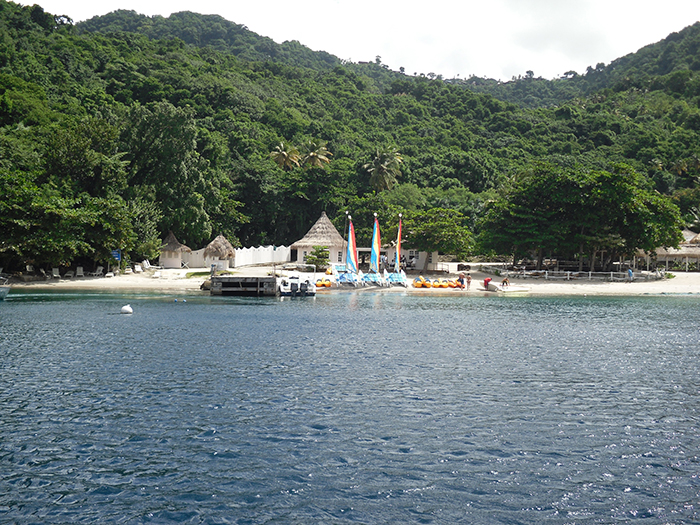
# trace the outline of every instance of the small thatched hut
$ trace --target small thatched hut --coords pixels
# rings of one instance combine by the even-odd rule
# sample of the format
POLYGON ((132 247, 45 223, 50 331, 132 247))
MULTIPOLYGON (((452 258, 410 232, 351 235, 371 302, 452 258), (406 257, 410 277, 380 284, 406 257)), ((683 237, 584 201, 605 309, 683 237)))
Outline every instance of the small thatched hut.
MULTIPOLYGON (((666 248, 660 247, 655 250, 655 257, 657 266, 667 269, 680 269, 686 271, 692 270, 695 271, 700 270, 700 235, 686 229, 682 231, 683 239, 678 248, 666 248)), ((640 250, 637 255, 640 259, 644 259, 648 269, 650 267, 652 260, 649 256, 640 250)))
POLYGON ((307 255, 311 253, 316 246, 325 246, 329 252, 330 263, 342 263, 344 259, 344 251, 346 246, 346 242, 331 222, 324 210, 320 217, 303 238, 297 241, 290 246, 291 250, 290 256, 291 262, 304 262, 307 255))
POLYGON ((159 264, 164 268, 181 268, 182 264, 182 253, 187 253, 191 252, 191 249, 178 241, 172 231, 170 231, 164 240, 164 244, 161 248, 161 254, 159 260, 159 264))
POLYGON ((235 256, 235 250, 229 241, 222 235, 218 235, 213 241, 206 246, 203 253, 206 265, 216 264, 217 268, 221 270, 228 269, 230 262, 235 256))

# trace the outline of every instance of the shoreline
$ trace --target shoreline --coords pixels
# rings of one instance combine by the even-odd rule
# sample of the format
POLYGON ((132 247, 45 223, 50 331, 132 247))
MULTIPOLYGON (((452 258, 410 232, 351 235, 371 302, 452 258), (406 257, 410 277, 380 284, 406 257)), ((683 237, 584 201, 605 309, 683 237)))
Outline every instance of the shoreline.
MULTIPOLYGON (((680 273, 673 273, 674 278, 655 281, 611 282, 578 280, 564 281, 556 281, 529 278, 523 279, 510 279, 511 285, 528 289, 522 292, 513 292, 512 295, 551 296, 606 296, 687 295, 700 294, 700 273, 680 273)), ((12 289, 25 291, 32 290, 95 291, 114 292, 141 291, 175 293, 204 293, 200 288, 206 277, 185 277, 188 273, 208 271, 196 268, 188 270, 174 269, 160 270, 155 278, 154 272, 120 275, 112 277, 92 277, 11 283, 12 289)), ((335 288, 319 289, 320 294, 359 290, 390 291, 401 291, 413 294, 427 294, 510 295, 506 293, 485 291, 481 286, 482 280, 490 275, 496 283, 500 278, 477 271, 471 271, 472 279, 471 290, 443 289, 403 287, 381 288, 374 287, 356 288, 335 288)), ((273 270, 272 266, 247 268, 233 271, 242 276, 268 276, 273 270)))

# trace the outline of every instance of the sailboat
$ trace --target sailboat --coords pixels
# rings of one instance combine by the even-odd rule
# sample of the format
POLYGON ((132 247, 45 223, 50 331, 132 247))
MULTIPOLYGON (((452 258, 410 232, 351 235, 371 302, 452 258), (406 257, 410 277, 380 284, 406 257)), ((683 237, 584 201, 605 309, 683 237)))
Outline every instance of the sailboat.
POLYGON ((394 268, 394 272, 388 273, 386 269, 384 271, 384 280, 390 285, 398 285, 408 287, 408 284, 405 272, 401 267, 401 247, 402 225, 402 214, 399 214, 398 236, 397 237, 395 259, 394 268))
POLYGON ((386 284, 380 272, 380 252, 381 246, 379 225, 378 224, 377 214, 375 212, 374 217, 374 224, 370 260, 370 272, 363 277, 363 280, 367 283, 372 285, 385 286, 386 284))
POLYGON ((344 272, 339 273, 336 277, 336 283, 339 285, 344 285, 357 286, 364 283, 362 281, 362 272, 359 271, 358 259, 354 227, 352 221, 352 217, 348 216, 349 221, 348 234, 348 241, 346 257, 346 267, 344 272))

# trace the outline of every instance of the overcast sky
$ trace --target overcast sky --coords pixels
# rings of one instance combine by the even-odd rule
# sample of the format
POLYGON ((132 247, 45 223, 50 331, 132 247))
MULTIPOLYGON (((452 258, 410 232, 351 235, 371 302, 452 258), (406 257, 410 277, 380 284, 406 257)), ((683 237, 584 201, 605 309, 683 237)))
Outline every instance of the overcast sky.
POLYGON ((445 78, 477 76, 508 80, 531 69, 537 76, 551 79, 571 70, 584 73, 587 67, 609 62, 657 41, 700 20, 700 0, 421 0, 292 0, 36 0, 48 13, 69 15, 76 22, 119 9, 133 10, 143 14, 168 16, 172 13, 186 10, 204 14, 217 14, 279 43, 294 39, 315 50, 323 50, 350 61, 373 61, 377 56, 394 71, 404 66, 406 74, 442 74, 445 78))

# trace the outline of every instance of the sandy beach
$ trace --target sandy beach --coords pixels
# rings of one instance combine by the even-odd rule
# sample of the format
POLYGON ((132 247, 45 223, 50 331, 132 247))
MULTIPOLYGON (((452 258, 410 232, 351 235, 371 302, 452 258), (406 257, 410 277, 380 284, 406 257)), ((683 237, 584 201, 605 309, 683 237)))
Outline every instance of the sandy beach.
MULTIPOLYGON (((511 286, 526 288, 529 295, 551 295, 555 296, 582 295, 616 296, 657 295, 700 294, 700 273, 672 273, 673 277, 655 281, 647 281, 638 279, 633 282, 612 282, 590 281, 584 279, 567 281, 563 280, 527 279, 510 278, 511 286)), ((11 287, 20 290, 42 289, 65 290, 142 291, 173 293, 203 293, 200 288, 206 278, 201 275, 187 278, 188 274, 198 272, 205 273, 207 268, 185 270, 175 269, 160 270, 158 274, 151 272, 126 274, 113 277, 92 277, 26 282, 12 282, 11 287)), ((485 292, 482 287, 483 279, 490 275, 477 271, 471 271, 473 279, 470 290, 440 289, 393 288, 418 294, 460 293, 471 294, 487 294, 492 295, 498 292, 485 292)), ((260 276, 271 275, 272 267, 250 267, 232 270, 235 274, 243 276, 260 276)), ((332 293, 338 289, 333 287, 321 289, 320 293, 332 293)), ((385 288, 362 288, 377 290, 390 290, 385 288)), ((491 275, 495 282, 499 282, 500 278, 491 275)), ((410 280, 415 276, 409 275, 410 280)))

